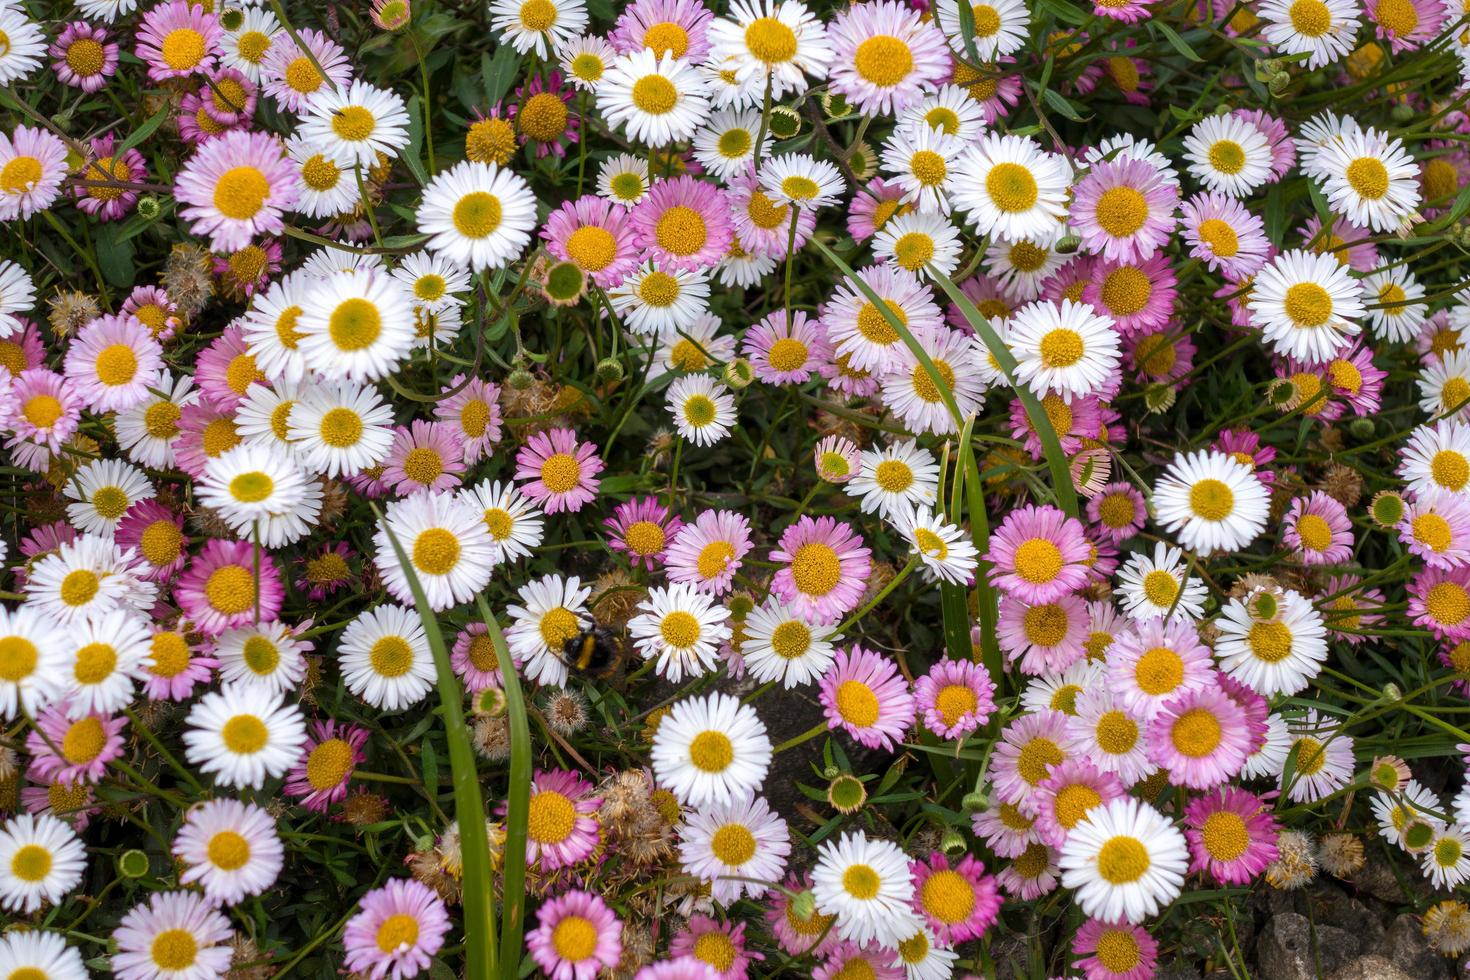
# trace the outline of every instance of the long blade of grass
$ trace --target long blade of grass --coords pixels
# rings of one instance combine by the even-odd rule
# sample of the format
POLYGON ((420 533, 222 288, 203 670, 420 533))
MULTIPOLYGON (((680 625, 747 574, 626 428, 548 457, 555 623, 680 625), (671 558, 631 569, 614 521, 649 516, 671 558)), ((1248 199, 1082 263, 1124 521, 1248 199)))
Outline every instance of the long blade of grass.
POLYGON ((1031 425, 1041 442, 1053 483, 1053 492, 1061 509, 1072 517, 1080 519, 1080 511, 1068 464, 1056 433, 1039 401, 1026 385, 1015 383, 1017 364, 1014 356, 1000 339, 985 317, 947 276, 931 270, 933 279, 956 305, 998 363, 1022 404, 1031 425))
POLYGON ((482 594, 476 597, 477 607, 494 646, 502 677, 509 728, 511 752, 507 807, 506 838, 502 871, 501 980, 518 979, 524 929, 525 865, 529 810, 529 798, 532 775, 531 746, 527 711, 518 676, 502 632, 482 594))
POLYGON ((434 660, 438 693, 442 708, 452 776, 456 818, 461 838, 465 963, 467 980, 491 980, 497 973, 496 930, 494 920, 494 891, 484 805, 475 758, 463 712, 463 694, 456 676, 440 628, 410 560, 395 534, 382 521, 382 516, 375 504, 372 510, 384 528, 408 582, 434 660))

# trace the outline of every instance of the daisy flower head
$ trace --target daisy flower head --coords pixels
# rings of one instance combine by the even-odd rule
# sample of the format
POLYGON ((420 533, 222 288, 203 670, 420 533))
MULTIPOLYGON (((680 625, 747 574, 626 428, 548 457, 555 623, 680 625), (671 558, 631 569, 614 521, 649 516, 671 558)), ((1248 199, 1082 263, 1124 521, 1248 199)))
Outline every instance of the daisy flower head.
POLYGON ((1381 232, 1395 232, 1411 223, 1421 199, 1419 189, 1419 166, 1404 148, 1403 142, 1369 127, 1350 133, 1324 147, 1316 159, 1318 168, 1325 176, 1322 189, 1334 211, 1351 222, 1381 232))
POLYGON ((858 499, 863 513, 876 513, 886 519, 893 519, 908 505, 933 505, 938 488, 939 466, 932 454, 912 440, 894 442, 880 449, 862 451, 858 458, 855 475, 851 475, 844 483, 845 493, 858 499))
POLYGON ((278 622, 252 627, 227 631, 216 640, 215 652, 220 664, 220 676, 224 682, 261 685, 273 691, 285 691, 295 689, 307 672, 306 654, 315 646, 309 641, 297 639, 290 627, 278 622))
POLYGON ((726 437, 737 420, 734 398, 725 385, 706 374, 692 374, 677 378, 669 387, 666 397, 666 403, 679 435, 700 446, 710 446, 726 437))
POLYGON ((942 326, 914 333, 914 340, 932 364, 933 373, 906 344, 897 346, 888 371, 882 375, 880 382, 884 402, 911 433, 956 433, 964 418, 979 412, 985 390, 973 345, 964 333, 942 326))
POLYGON ((537 58, 544 59, 551 57, 588 27, 588 16, 584 0, 494 0, 489 6, 492 28, 521 55, 534 51, 537 58))
MULTIPOLYGON (((36 292, 32 277, 21 265, 9 260, 0 260, 0 338, 10 337, 17 333, 26 334, 28 321, 23 318, 35 306, 36 292)), ((18 364, 8 357, 3 365, 13 376, 17 376, 27 367, 37 366, 24 359, 18 364)))
POLYGON ((666 564, 670 581, 691 583, 701 590, 716 595, 724 594, 732 587, 734 577, 741 567, 743 558, 752 549, 751 528, 747 518, 733 511, 705 510, 678 531, 668 550, 666 564))
POLYGON ((1147 756, 1147 744, 1144 737, 1147 709, 1128 708, 1123 697, 1114 695, 1104 684, 1079 694, 1075 702, 1076 713, 1066 718, 1063 748, 1067 754, 1087 759, 1100 771, 1116 774, 1125 787, 1133 785, 1153 772, 1156 768, 1147 756))
POLYGON ((1051 242, 1067 216, 1067 193, 1072 181, 1064 159, 1046 152, 1030 137, 990 133, 965 150, 955 166, 956 176, 949 195, 954 208, 966 213, 980 235, 993 235, 1006 241, 1031 240, 1051 242))
POLYGON ((711 898, 723 905, 729 905, 747 895, 758 899, 766 889, 756 882, 781 880, 792 844, 786 821, 775 814, 762 796, 751 796, 713 804, 688 811, 679 829, 679 853, 681 865, 686 872, 709 883, 711 898))
POLYGON ((281 215, 295 205, 299 192, 299 179, 279 139, 271 134, 236 129, 197 147, 176 177, 174 195, 187 206, 181 215, 190 220, 192 234, 209 237, 212 250, 227 252, 242 249, 260 237, 281 235, 284 225, 281 215))
POLYGON ((1456 823, 1438 829, 1432 844, 1421 857, 1421 866, 1424 873, 1435 887, 1448 890, 1455 888, 1470 877, 1470 835, 1456 823))
POLYGON ((1358 5, 1342 0, 1310 0, 1303 2, 1280 0, 1265 0, 1254 13, 1265 23, 1260 35, 1277 50, 1288 55, 1307 55, 1304 65, 1309 71, 1332 63, 1351 53, 1360 24, 1358 5))
POLYGON ((669 953, 677 959, 692 959, 714 971, 715 980, 738 980, 748 975, 752 960, 764 960, 764 954, 747 949, 745 936, 746 922, 720 922, 706 915, 696 914, 690 917, 687 927, 670 941, 669 953))
POLYGON ((988 576, 993 584, 1015 598, 1030 604, 1049 602, 1080 589, 1086 582, 1086 568, 1083 562, 1089 557, 1090 549, 1081 523, 1054 507, 1029 505, 1010 512, 992 535, 990 551, 985 556, 992 566, 988 576))
POLYGON ((833 669, 822 677, 819 694, 830 729, 843 728, 852 737, 867 747, 891 750, 896 742, 901 742, 914 720, 915 702, 907 684, 892 661, 855 644, 850 649, 837 651, 833 669))
POLYGON ((186 78, 196 73, 206 74, 212 72, 217 62, 221 32, 217 16, 184 0, 168 0, 153 7, 143 15, 137 34, 136 56, 148 66, 148 77, 155 82, 173 78, 186 78))
POLYGON ((758 379, 769 384, 804 383, 816 372, 817 364, 830 354, 820 321, 811 318, 803 311, 774 311, 748 329, 742 345, 742 354, 749 359, 758 379))
POLYGON ((884 313, 890 314, 914 334, 936 332, 943 324, 943 316, 930 288, 909 271, 884 264, 857 271, 856 278, 866 290, 850 279, 843 281, 823 308, 821 316, 835 358, 845 358, 848 368, 883 373, 900 368, 905 344, 884 313), (881 300, 882 307, 866 296, 869 289, 881 300))
POLYGON ((673 142, 691 138, 708 116, 710 107, 708 87, 699 72, 685 60, 666 53, 660 57, 646 48, 616 58, 597 87, 597 106, 609 126, 622 127, 631 141, 650 147, 661 147, 673 142))
POLYGON ((386 459, 393 441, 392 411, 375 388, 347 382, 312 384, 306 389, 303 398, 292 406, 288 419, 288 437, 305 467, 328 477, 351 476, 379 465, 386 459))
POLYGON ((51 980, 86 980, 89 974, 77 949, 69 947, 61 934, 42 930, 21 931, 17 929, 0 938, 0 970, 6 971, 7 976, 33 976, 51 980))
POLYGON ((1134 630, 1119 635, 1109 648, 1106 663, 1108 689, 1131 711, 1136 711, 1146 719, 1150 718, 1170 700, 1185 693, 1212 686, 1214 673, 1209 649, 1202 644, 1193 625, 1186 621, 1151 619, 1137 625, 1134 630))
POLYGON ((1355 764, 1352 739, 1341 733, 1339 722, 1321 714, 1314 708, 1308 708, 1302 717, 1288 724, 1291 740, 1287 761, 1295 757, 1293 773, 1280 772, 1287 787, 1287 797, 1294 802, 1315 802, 1343 787, 1351 780, 1355 764))
POLYGON ((736 697, 716 692, 702 697, 688 697, 676 702, 660 722, 652 740, 651 761, 657 783, 670 790, 681 803, 696 808, 747 797, 762 787, 770 765, 772 746, 765 727, 752 707, 741 703, 736 697))
POLYGON ((990 319, 1007 319, 1011 314, 1012 300, 1016 306, 1039 298, 1043 284, 1072 260, 1059 253, 1051 246, 1039 240, 1022 239, 1010 242, 997 240, 991 243, 986 252, 985 267, 998 289, 998 296, 987 305, 983 300, 976 302, 977 308, 990 319), (996 299, 1003 302, 999 308, 995 306, 996 299))
POLYGON ((0 906, 13 912, 32 913, 46 904, 58 904, 80 884, 86 865, 85 849, 71 826, 51 814, 19 814, 0 825, 0 906))
POLYGON ((1222 671, 1263 696, 1292 695, 1302 690, 1319 671, 1327 656, 1326 629, 1321 615, 1309 600, 1293 590, 1285 590, 1278 593, 1260 593, 1245 600, 1237 598, 1227 601, 1216 624, 1221 633, 1215 647, 1222 671))
POLYGON ((1113 482, 1105 485, 1088 501, 1087 514, 1092 530, 1100 533, 1116 545, 1136 534, 1147 517, 1147 506, 1141 493, 1128 482, 1113 482))
POLYGON ((386 603, 365 611, 348 623, 339 640, 337 654, 344 683, 352 693, 374 707, 392 712, 414 705, 426 696, 434 680, 434 665, 422 623, 413 609, 386 603))
POLYGON ((924 724, 936 736, 946 739, 962 738, 986 723, 994 709, 994 684, 984 666, 968 661, 944 659, 937 662, 915 685, 914 692, 917 709, 924 724))
MULTIPOLYGON (((67 147, 63 141, 46 130, 19 125, 10 134, 0 133, 0 220, 9 221, 26 218, 49 208, 60 195, 62 182, 67 175, 67 147)), ((14 8, 6 6, 5 13, 15 13, 14 8)))
POLYGON ((48 49, 52 69, 63 83, 89 93, 99 90, 116 71, 119 51, 118 45, 112 41, 106 29, 83 21, 70 22, 48 49))
POLYGON ((1271 178, 1271 153, 1264 134, 1245 120, 1229 114, 1219 114, 1207 117, 1194 125, 1184 140, 1185 158, 1188 162, 1188 170, 1210 191, 1222 192, 1234 198, 1246 197, 1271 178))
POLYGON ((1458 420, 1447 419, 1415 428, 1399 451, 1401 460, 1397 474, 1409 484, 1409 490, 1416 495, 1444 492, 1470 495, 1470 427, 1458 420))
POLYGON ((523 177, 511 170, 467 160, 436 176, 425 189, 416 217, 420 233, 430 235, 427 248, 449 260, 477 272, 504 268, 524 251, 536 223, 535 198, 523 177))
POLYGON ((1342 564, 1351 557, 1353 541, 1352 526, 1345 508, 1337 501, 1322 491, 1314 491, 1308 495, 1294 499, 1284 518, 1283 540, 1286 545, 1294 549, 1305 565, 1342 564))
POLYGON ((415 976, 428 969, 451 927, 451 920, 443 901, 427 886, 414 879, 393 879, 363 896, 359 904, 360 911, 348 921, 343 931, 343 943, 346 950, 344 965, 349 970, 376 977, 392 976, 395 980, 415 976))
POLYGON ((1271 245, 1265 234, 1263 220, 1239 201, 1223 193, 1211 191, 1186 199, 1181 208, 1183 238, 1191 247, 1191 256, 1204 262, 1208 268, 1232 279, 1244 279, 1254 275, 1265 265, 1271 245))
POLYGON ((1029 604, 1006 595, 1001 598, 997 639, 1001 650, 1020 672, 1034 676, 1065 670, 1086 655, 1089 630, 1089 614, 1085 601, 1076 595, 1065 595, 1049 601, 1029 604))
POLYGON ((120 608, 90 617, 72 626, 67 647, 71 657, 65 711, 73 720, 89 713, 105 713, 123 710, 132 699, 135 681, 143 676, 145 659, 149 651, 149 635, 145 620, 130 609, 120 608))
POLYGON ((1180 894, 1189 859, 1185 838, 1161 813, 1139 800, 1126 797, 1111 801, 1092 811, 1068 836, 1058 859, 1064 887, 1075 889, 1077 903, 1087 915, 1111 921, 1137 922, 1153 915, 1180 894))
POLYGON ((180 876, 180 884, 199 883, 208 897, 225 905, 237 904, 248 896, 261 894, 274 883, 283 866, 284 849, 276 830, 276 820, 260 807, 231 799, 208 800, 189 811, 173 842, 172 853, 186 868, 180 876))
POLYGON ((667 335, 683 324, 692 322, 707 314, 710 291, 708 274, 705 270, 685 271, 665 271, 651 261, 646 261, 607 295, 615 311, 630 331, 640 335, 667 335))
POLYGON ((625 210, 598 196, 586 195, 574 201, 567 202, 549 216, 541 232, 552 254, 564 260, 574 262, 604 289, 616 286, 637 268, 642 257, 636 249, 636 234, 625 210))
POLYGON ((717 18, 710 24, 711 61, 722 64, 730 58, 738 81, 751 84, 757 92, 769 85, 773 99, 782 98, 788 91, 800 91, 806 84, 807 77, 817 80, 825 78, 834 59, 834 50, 824 23, 800 0, 734 0, 725 17, 717 18))
POLYGON ((219 690, 208 693, 189 710, 182 737, 187 760, 201 772, 213 774, 217 782, 224 786, 261 788, 267 779, 283 776, 298 759, 306 742, 305 722, 298 707, 284 703, 281 696, 259 686, 223 685, 219 690))
POLYGON ((683 521, 654 496, 640 498, 636 497, 615 507, 613 516, 603 521, 603 526, 608 529, 608 544, 613 550, 625 553, 633 567, 641 566, 651 571, 663 566, 669 543, 683 526, 683 521))
POLYGON ((1202 450, 1191 454, 1176 456, 1154 487, 1152 499, 1159 524, 1176 535, 1182 545, 1202 555, 1240 550, 1250 544, 1264 529, 1268 514, 1268 499, 1266 490, 1244 465, 1224 453, 1202 450))
POLYGON ((593 786, 575 773, 563 770, 537 771, 531 782, 528 824, 530 828, 526 844, 526 861, 545 873, 569 867, 585 859, 599 843, 600 835, 597 813, 602 798, 592 795, 593 786))
POLYGON ((537 927, 526 935, 527 950, 537 965, 553 980, 593 980, 600 972, 614 968, 621 960, 623 949, 621 938, 622 923, 599 895, 572 888, 543 903, 537 911, 537 927))
POLYGON ((1123 922, 1108 922, 1091 917, 1077 931, 1073 938, 1071 948, 1074 955, 1082 957, 1076 964, 1088 980, 1145 980, 1154 975, 1159 945, 1143 927, 1123 922))
POLYGON ((819 845, 817 861, 812 873, 812 890, 818 910, 836 917, 835 929, 842 938, 857 943, 875 941, 891 949, 920 928, 922 920, 911 908, 914 892, 913 874, 904 851, 890 841, 871 839, 863 831, 846 832, 837 840, 828 840, 819 845))
POLYGON ((1414 576, 1409 585, 1408 615, 1416 625, 1424 627, 1440 639, 1455 643, 1470 638, 1470 570, 1464 567, 1446 568, 1426 567, 1414 576))
POLYGON ((319 89, 306 99, 297 133, 303 139, 324 148, 332 159, 346 165, 368 168, 377 165, 379 153, 393 159, 408 143, 408 115, 403 99, 391 90, 377 88, 362 80, 355 80, 348 84, 319 89))
POLYGON ((123 551, 109 537, 93 534, 84 534, 73 540, 64 542, 29 568, 24 590, 29 603, 53 619, 69 625, 101 616, 120 608, 144 611, 150 609, 157 597, 156 588, 138 573, 135 554, 123 551))
POLYGON ((597 497, 599 482, 596 475, 605 467, 593 443, 579 441, 573 429, 555 428, 532 436, 517 454, 515 479, 524 481, 520 491, 549 515, 563 511, 576 512, 597 497))
POLYGON ((1178 186, 1169 175, 1144 160, 1133 157, 1121 157, 1096 163, 1075 188, 1069 219, 1085 248, 1110 260, 1133 261, 1145 259, 1166 244, 1177 224, 1178 186))
POLYGON ((769 559, 781 566, 770 583, 772 592, 802 612, 813 623, 832 624, 856 606, 861 599, 871 570, 871 552, 851 526, 826 516, 815 518, 803 515, 797 522, 786 528, 769 559))
POLYGON ((1065 402, 1114 386, 1118 383, 1119 337, 1112 319, 1097 312, 1090 305, 1063 298, 1060 304, 1044 300, 1025 305, 1008 322, 1008 342, 1017 361, 1017 379, 1024 381, 1039 398, 1055 390, 1065 402))
POLYGON ((157 495, 154 486, 142 472, 124 461, 113 459, 98 459, 81 466, 63 489, 63 496, 75 502, 67 504, 67 520, 81 532, 108 535, 115 533, 120 521, 132 506, 157 495))
POLYGON ((743 623, 740 653, 746 669, 754 679, 762 683, 780 681, 787 690, 816 680, 826 674, 834 659, 834 643, 842 638, 833 627, 812 624, 777 599, 768 599, 764 605, 752 609, 743 623))
POLYGON ((510 562, 529 556, 542 539, 544 521, 539 510, 509 482, 485 480, 475 486, 461 491, 461 496, 480 513, 491 540, 494 564, 510 562))
POLYGON ((1424 326, 1428 312, 1424 288, 1405 266, 1373 272, 1361 281, 1368 331, 1373 338, 1398 343, 1406 342, 1417 336, 1424 326))
POLYGON ((835 204, 846 188, 845 181, 840 171, 829 161, 817 159, 807 154, 794 153, 773 156, 765 162, 758 175, 759 185, 768 199, 778 205, 786 205, 798 207, 805 211, 813 211, 835 204))
POLYGON ((911 272, 930 278, 936 272, 942 275, 952 275, 958 267, 961 245, 958 229, 945 217, 936 213, 910 213, 894 217, 874 237, 874 253, 876 257, 911 272))
POLYGON ((76 713, 73 700, 68 699, 42 711, 35 719, 35 725, 26 737, 26 747, 32 758, 25 771, 29 781, 89 785, 99 782, 105 775, 108 764, 121 756, 124 748, 123 735, 128 719, 96 713, 76 713))
POLYGON ((1234 777, 1242 767, 1252 747, 1244 713, 1238 704, 1216 687, 1207 686, 1181 692, 1162 703, 1148 724, 1147 741, 1150 758, 1161 768, 1170 771, 1170 782, 1197 790, 1211 789, 1234 777))
POLYGON ((628 622, 628 631, 634 646, 644 659, 655 660, 658 675, 677 685, 687 675, 693 677, 705 674, 716 666, 716 657, 720 643, 730 638, 729 611, 724 605, 716 605, 709 596, 687 583, 674 583, 666 587, 653 587, 637 608, 638 614, 628 622))
POLYGON ((893 116, 919 101, 925 91, 932 90, 949 75, 950 59, 943 36, 933 25, 921 19, 919 11, 893 0, 881 0, 874 4, 840 11, 827 28, 833 51, 828 85, 860 112, 869 116, 893 116))
POLYGON ((1281 827, 1264 801, 1253 794, 1234 786, 1224 786, 1214 792, 1192 799, 1185 810, 1185 833, 1192 856, 1190 872, 1204 872, 1221 885, 1247 885, 1279 856, 1275 841, 1281 827))
MULTIPOLYGON (((761 139, 759 111, 751 108, 717 109, 696 133, 693 140, 693 153, 696 160, 711 174, 722 181, 747 170, 753 163, 757 154, 757 141, 761 139)), ((759 146, 759 156, 768 158, 774 141, 767 133, 759 146)))
MULTIPOLYGON (((1025 45, 1030 29, 1030 10, 1022 0, 994 0, 971 4, 972 39, 975 47, 975 56, 982 62, 991 62, 1017 51, 1025 45)), ((954 54, 962 58, 969 58, 959 7, 959 0, 939 0, 936 11, 938 24, 954 54)))
POLYGON ((233 935, 230 922, 205 895, 190 891, 164 891, 154 893, 126 914, 111 935, 117 949, 109 961, 114 975, 122 980, 154 980, 159 977, 182 978, 222 977, 228 970, 234 953, 228 941, 233 935))
POLYGON ((508 605, 507 612, 512 624, 505 631, 508 649, 518 663, 523 666, 529 679, 548 686, 564 686, 569 672, 563 659, 566 643, 576 637, 590 622, 585 603, 592 590, 590 586, 582 586, 579 578, 550 574, 524 584, 518 591, 519 604, 508 605))

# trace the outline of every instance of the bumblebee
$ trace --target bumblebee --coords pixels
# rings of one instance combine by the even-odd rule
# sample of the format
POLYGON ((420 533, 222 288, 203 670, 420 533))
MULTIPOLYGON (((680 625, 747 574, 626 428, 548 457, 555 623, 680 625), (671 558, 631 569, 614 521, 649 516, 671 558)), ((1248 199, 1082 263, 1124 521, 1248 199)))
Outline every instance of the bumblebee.
POLYGON ((621 639, 610 630, 598 625, 584 629, 564 643, 562 660, 571 671, 583 673, 598 679, 606 679, 617 673, 625 657, 626 649, 621 639))

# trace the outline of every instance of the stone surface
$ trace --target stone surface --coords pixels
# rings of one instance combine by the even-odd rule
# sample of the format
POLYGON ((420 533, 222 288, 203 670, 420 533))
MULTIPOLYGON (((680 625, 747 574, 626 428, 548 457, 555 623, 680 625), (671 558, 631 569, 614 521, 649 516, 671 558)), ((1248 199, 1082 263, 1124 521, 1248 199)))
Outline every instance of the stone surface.
POLYGON ((1305 916, 1292 912, 1283 912, 1274 916, 1262 931, 1257 947, 1260 980, 1318 980, 1351 962, 1361 951, 1360 939, 1351 932, 1329 925, 1318 924, 1316 928, 1316 953, 1314 957, 1311 922, 1305 916))
POLYGON ((1328 980, 1423 980, 1404 971, 1389 960, 1376 954, 1370 954, 1355 959, 1329 975, 1328 980))
POLYGON ((1381 954, 1393 962, 1396 966, 1417 980, 1451 980, 1454 974, 1452 967, 1453 960, 1441 956, 1430 948, 1417 916, 1402 914, 1395 919, 1388 930, 1383 942, 1377 946, 1381 954))

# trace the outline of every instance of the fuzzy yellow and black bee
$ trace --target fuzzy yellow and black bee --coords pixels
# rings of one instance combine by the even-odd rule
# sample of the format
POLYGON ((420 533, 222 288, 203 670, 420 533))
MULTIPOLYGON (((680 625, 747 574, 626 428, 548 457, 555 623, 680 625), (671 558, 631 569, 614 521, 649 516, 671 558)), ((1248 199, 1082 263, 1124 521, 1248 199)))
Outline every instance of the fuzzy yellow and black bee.
POLYGON ((566 641, 563 648, 563 661, 571 671, 585 674, 598 679, 606 679, 617 673, 625 657, 626 649, 621 637, 600 625, 584 629, 566 641))

